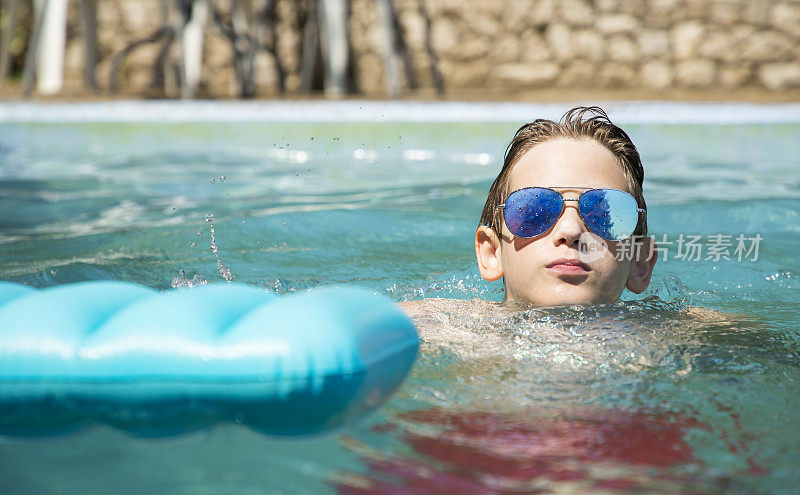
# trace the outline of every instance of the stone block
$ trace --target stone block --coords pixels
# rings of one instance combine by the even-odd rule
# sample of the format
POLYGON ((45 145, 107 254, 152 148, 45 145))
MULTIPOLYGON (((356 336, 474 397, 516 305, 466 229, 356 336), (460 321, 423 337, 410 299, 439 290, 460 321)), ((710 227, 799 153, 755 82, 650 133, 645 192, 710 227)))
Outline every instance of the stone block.
POLYGON ((666 29, 672 26, 674 22, 674 13, 680 11, 680 0, 648 0, 647 9, 642 16, 643 23, 646 28, 657 29, 666 29))
POLYGON ((474 13, 476 14, 467 16, 464 20, 459 22, 465 26, 464 32, 469 33, 470 37, 477 35, 480 36, 494 36, 505 32, 505 28, 497 18, 493 15, 474 13))
POLYGON ((606 54, 606 40, 594 30, 590 29, 586 29, 576 32, 573 37, 575 48, 575 55, 580 58, 596 62, 604 61, 606 54))
POLYGON ((719 82, 723 87, 730 88, 741 87, 751 83, 753 76, 753 68, 752 64, 746 63, 733 63, 722 65, 719 70, 719 82))
POLYGON ((683 60, 691 58, 695 56, 706 32, 706 27, 698 21, 690 21, 688 22, 683 22, 677 25, 672 29, 670 34, 674 57, 679 60, 683 60))
POLYGON ((546 40, 535 31, 529 31, 524 34, 521 41, 521 62, 542 62, 551 60, 553 56, 546 40))
POLYGON ((771 90, 779 90, 800 87, 800 64, 793 62, 765 64, 758 68, 758 80, 767 88, 771 90))
POLYGON ((598 31, 605 34, 622 34, 635 32, 639 26, 639 22, 637 18, 628 14, 603 14, 598 17, 595 22, 595 26, 598 31))
POLYGON ((282 62, 286 70, 290 72, 298 72, 300 65, 300 47, 302 46, 301 33, 296 32, 289 26, 283 25, 279 25, 277 29, 277 51, 282 62))
POLYGON ((65 47, 64 64, 64 75, 65 79, 72 77, 82 79, 83 75, 85 54, 84 47, 82 40, 75 39, 68 42, 65 47))
POLYGON ((231 43, 227 39, 220 36, 213 35, 206 38, 206 42, 204 48, 204 64, 209 67, 214 68, 224 67, 233 63, 233 49, 231 43))
POLYGON ((597 71, 597 66, 591 61, 577 59, 572 61, 565 67, 561 70, 556 83, 558 86, 579 87, 589 87, 595 85, 595 78, 597 71))
POLYGON ((426 0, 425 5, 426 10, 431 18, 439 18, 448 16, 457 15, 463 8, 463 2, 460 0, 434 0, 436 1, 426 0))
POLYGON ((558 61, 569 61, 574 55, 573 39, 570 28, 561 23, 550 24, 545 32, 545 38, 549 47, 551 52, 558 61))
POLYGON ((560 71, 561 65, 552 62, 525 64, 521 63, 513 64, 499 64, 492 72, 490 78, 490 84, 495 84, 501 87, 506 86, 521 88, 528 87, 540 87, 549 85, 554 82, 560 71))
POLYGON ((742 19, 749 24, 760 27, 764 27, 770 22, 771 2, 761 1, 752 1, 744 3, 743 7, 742 14, 742 19))
POLYGON ((792 54, 795 44, 786 36, 775 31, 756 32, 750 39, 745 40, 741 43, 739 56, 744 60, 758 62, 775 62, 784 60, 792 54))
POLYGON ((597 76, 597 81, 600 86, 612 88, 624 88, 634 86, 637 78, 637 74, 634 68, 630 65, 616 62, 610 62, 601 66, 597 76))
POLYGON ((670 52, 670 36, 665 30, 649 29, 637 32, 637 38, 639 50, 643 57, 650 58, 666 57, 670 52))
POLYGON ((456 58, 460 60, 469 61, 474 61, 480 59, 485 59, 489 51, 489 47, 488 40, 480 35, 468 38, 461 43, 457 52, 456 58))
POLYGON ((649 8, 648 4, 648 0, 627 0, 620 3, 617 12, 624 14, 628 14, 633 16, 637 18, 641 18, 645 14, 649 8))
POLYGON ((357 83, 360 90, 365 93, 373 94, 385 92, 386 88, 384 77, 383 66, 381 57, 373 54, 366 54, 359 59, 356 72, 357 78, 357 83))
MULTIPOLYGON (((155 31, 157 28, 157 22, 160 18, 160 6, 158 1, 150 0, 140 0, 136 2, 119 2, 120 15, 127 31, 132 32, 142 32, 155 31)), ((106 2, 97 2, 101 4, 106 2)))
POLYGON ((653 60, 642 65, 640 69, 640 79, 642 84, 647 87, 661 90, 669 87, 673 84, 674 78, 674 72, 672 66, 662 60, 653 60))
POLYGON ((684 2, 680 9, 680 11, 684 14, 686 19, 708 19, 710 15, 710 2, 707 0, 691 0, 684 2))
POLYGON ((742 3, 737 0, 714 0, 710 6, 710 10, 708 19, 713 23, 720 26, 730 26, 739 22, 742 18, 742 3))
POLYGON ((748 24, 739 24, 732 27, 729 31, 733 36, 736 47, 737 53, 740 49, 740 45, 745 43, 749 43, 751 39, 759 30, 753 26, 748 24))
POLYGON ((425 25, 424 20, 418 11, 408 11, 398 16, 404 39, 408 47, 413 50, 425 50, 425 25))
POLYGON ((522 58, 523 45, 521 39, 515 36, 509 35, 500 37, 491 47, 490 56, 491 63, 507 63, 520 61, 522 58))
POLYGON ((300 83, 300 75, 296 73, 290 73, 286 75, 285 81, 286 89, 290 92, 295 92, 298 90, 300 83))
POLYGON ((631 64, 638 62, 640 56, 637 44, 628 36, 624 35, 615 35, 609 40, 607 50, 608 58, 613 61, 631 64))
POLYGON ((121 85, 132 91, 145 91, 148 87, 151 81, 151 74, 143 70, 126 70, 120 79, 121 85))
POLYGON ((432 23, 431 34, 433 48, 438 53, 446 55, 451 55, 457 53, 460 43, 458 29, 455 23, 450 19, 446 17, 442 17, 437 19, 432 23))
POLYGON ((531 4, 526 6, 526 12, 522 13, 522 15, 530 26, 535 27, 541 27, 546 26, 556 19, 556 0, 538 0, 540 1, 535 1, 531 4))
POLYGON ((716 64, 712 61, 705 59, 690 59, 678 62, 676 66, 676 82, 679 86, 700 88, 712 86, 716 82, 717 70, 716 64))
POLYGON ((463 88, 473 88, 486 87, 489 78, 491 67, 489 64, 478 62, 480 63, 468 64, 463 63, 455 66, 449 78, 449 82, 452 87, 463 88))
POLYGON ((621 6, 621 0, 595 0, 595 7, 598 12, 610 12, 608 13, 618 12, 621 6))
POLYGON ((697 53, 703 57, 709 58, 721 61, 732 62, 736 60, 739 56, 734 37, 728 30, 722 30, 718 29, 708 33, 706 37, 702 42, 697 53))
POLYGON ((385 41, 385 34, 381 24, 376 23, 368 26, 362 34, 363 37, 360 41, 359 45, 363 50, 379 54, 383 53, 385 41))
POLYGON ((532 26, 528 18, 530 9, 534 8, 539 2, 534 2, 514 0, 503 0, 503 3, 496 6, 496 9, 499 10, 501 24, 505 33, 514 33, 519 35, 532 26))
POLYGON ((594 10, 591 5, 584 0, 560 0, 559 5, 560 19, 567 24, 574 27, 586 27, 591 26, 594 22, 594 10))
POLYGON ((107 26, 118 21, 119 17, 118 12, 118 5, 114 2, 98 2, 96 9, 96 13, 98 25, 98 29, 102 29, 103 26, 107 26))
POLYGON ((795 1, 793 2, 781 2, 773 5, 770 14, 770 21, 773 26, 791 36, 797 41, 800 37, 800 2, 795 1))
POLYGON ((149 72, 154 65, 161 47, 156 44, 146 44, 138 47, 127 55, 125 62, 126 65, 133 69, 141 69, 141 71, 149 72))
POLYGON ((271 54, 264 52, 260 52, 255 56, 254 73, 254 78, 256 86, 260 92, 271 89, 277 90, 278 84, 275 59, 271 54))

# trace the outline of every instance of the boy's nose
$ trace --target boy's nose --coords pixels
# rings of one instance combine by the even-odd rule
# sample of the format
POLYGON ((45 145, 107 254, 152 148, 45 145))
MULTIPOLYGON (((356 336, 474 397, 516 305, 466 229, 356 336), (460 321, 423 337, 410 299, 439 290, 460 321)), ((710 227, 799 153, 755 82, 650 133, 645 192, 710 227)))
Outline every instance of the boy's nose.
POLYGON ((578 212, 577 205, 573 202, 568 201, 565 205, 565 209, 562 215, 557 222, 554 228, 553 234, 554 238, 554 244, 557 246, 563 244, 573 247, 578 246, 580 236, 586 230, 578 212))

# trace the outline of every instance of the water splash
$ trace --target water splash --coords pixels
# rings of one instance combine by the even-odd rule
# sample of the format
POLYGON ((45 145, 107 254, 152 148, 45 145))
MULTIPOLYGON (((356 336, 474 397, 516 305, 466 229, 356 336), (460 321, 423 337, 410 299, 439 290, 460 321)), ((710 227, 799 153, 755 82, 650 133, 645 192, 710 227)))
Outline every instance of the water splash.
POLYGON ((435 274, 430 276, 427 281, 420 284, 403 284, 395 283, 384 289, 387 295, 397 301, 406 301, 433 297, 448 298, 467 298, 498 299, 505 289, 500 285, 487 283, 477 274, 460 271, 452 274, 435 274))
POLYGON ((221 277, 225 279, 227 282, 231 282, 234 277, 231 272, 230 268, 223 263, 219 255, 215 237, 215 230, 213 222, 214 221, 214 217, 213 213, 207 213, 205 216, 205 220, 209 225, 211 238, 210 249, 217 261, 217 270, 221 277))
POLYGON ((207 284, 207 280, 202 275, 196 274, 190 279, 187 276, 184 270, 180 268, 179 275, 173 277, 171 283, 171 287, 176 289, 189 288, 193 288, 197 286, 207 284))

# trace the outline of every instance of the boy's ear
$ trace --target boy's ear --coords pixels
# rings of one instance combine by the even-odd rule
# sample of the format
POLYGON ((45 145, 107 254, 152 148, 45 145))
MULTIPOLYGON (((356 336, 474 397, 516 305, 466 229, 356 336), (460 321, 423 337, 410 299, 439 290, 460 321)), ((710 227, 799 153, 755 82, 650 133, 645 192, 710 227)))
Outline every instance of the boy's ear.
POLYGON ((645 237, 642 242, 641 250, 638 250, 636 259, 632 260, 632 268, 626 283, 626 287, 631 291, 638 294, 644 291, 649 285, 653 270, 658 258, 658 253, 655 242, 652 238, 645 237))
POLYGON ((483 278, 488 281, 496 281, 504 275, 501 258, 501 244, 498 235, 490 228, 486 226, 479 226, 476 231, 475 238, 475 247, 477 260, 480 273, 483 278))

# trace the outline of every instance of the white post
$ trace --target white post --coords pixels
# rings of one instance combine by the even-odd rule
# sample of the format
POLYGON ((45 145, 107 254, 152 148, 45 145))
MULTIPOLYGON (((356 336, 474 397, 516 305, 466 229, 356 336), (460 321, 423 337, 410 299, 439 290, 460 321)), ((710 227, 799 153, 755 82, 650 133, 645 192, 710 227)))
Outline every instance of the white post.
POLYGON ((65 53, 68 0, 48 0, 45 4, 45 0, 37 0, 37 8, 43 9, 42 29, 36 68, 37 80, 37 89, 40 94, 47 95, 55 94, 61 91, 63 84, 64 61, 65 53))
POLYGON ((345 0, 319 0, 319 20, 321 36, 322 55, 324 66, 324 88, 326 96, 336 98, 346 93, 346 72, 348 64, 347 13, 347 8, 345 0))
POLYGON ((191 17, 183 29, 182 36, 182 63, 183 71, 182 98, 195 98, 199 86, 201 73, 204 33, 208 12, 208 6, 205 0, 193 0, 191 17))
POLYGON ((399 98, 401 94, 400 86, 398 78, 399 74, 396 49, 396 39, 394 11, 391 0, 378 0, 378 7, 383 28, 383 35, 384 41, 383 48, 384 68, 387 90, 389 97, 393 99, 399 98))

